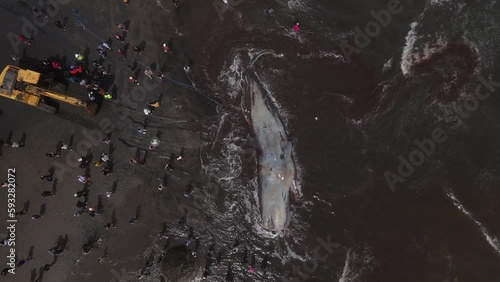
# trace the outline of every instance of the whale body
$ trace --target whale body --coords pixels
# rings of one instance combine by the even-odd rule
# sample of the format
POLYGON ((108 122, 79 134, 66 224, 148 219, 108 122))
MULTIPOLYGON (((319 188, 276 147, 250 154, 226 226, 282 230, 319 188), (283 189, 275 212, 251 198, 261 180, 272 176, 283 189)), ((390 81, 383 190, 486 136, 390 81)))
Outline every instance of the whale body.
POLYGON ((290 221, 289 189, 294 180, 295 174, 295 165, 292 156, 292 146, 287 137, 286 132, 277 110, 267 92, 251 69, 249 69, 246 76, 247 86, 247 101, 250 113, 249 117, 249 121, 258 141, 259 147, 259 154, 258 158, 259 168, 259 192, 261 208, 262 223, 264 228, 271 231, 281 231, 287 227, 290 221))

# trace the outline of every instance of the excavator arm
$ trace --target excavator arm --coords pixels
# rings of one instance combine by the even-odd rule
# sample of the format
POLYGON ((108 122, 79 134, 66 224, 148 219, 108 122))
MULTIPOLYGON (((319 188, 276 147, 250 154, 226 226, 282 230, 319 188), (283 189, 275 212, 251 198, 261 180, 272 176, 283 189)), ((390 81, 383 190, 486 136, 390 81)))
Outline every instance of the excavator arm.
POLYGON ((42 102, 45 97, 61 102, 82 108, 90 115, 95 115, 98 107, 96 103, 90 103, 85 101, 48 90, 41 86, 40 78, 41 74, 30 70, 26 70, 13 66, 6 66, 0 75, 0 96, 1 96, 43 109, 44 107, 51 108, 42 102))

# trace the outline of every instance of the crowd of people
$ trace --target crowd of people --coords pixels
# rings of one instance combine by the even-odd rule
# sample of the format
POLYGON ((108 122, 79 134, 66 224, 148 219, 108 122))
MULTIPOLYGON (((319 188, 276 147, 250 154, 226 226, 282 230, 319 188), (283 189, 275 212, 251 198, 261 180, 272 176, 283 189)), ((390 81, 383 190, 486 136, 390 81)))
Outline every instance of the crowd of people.
MULTIPOLYGON (((89 63, 88 54, 83 55, 78 53, 74 54, 75 62, 69 66, 65 66, 62 60, 52 58, 43 60, 40 71, 44 73, 53 73, 54 83, 50 87, 55 85, 62 80, 79 84, 86 87, 89 100, 97 102, 101 99, 114 99, 112 93, 102 87, 102 82, 111 74, 103 67, 103 62, 107 59, 112 49, 109 42, 101 42, 96 48, 98 58, 89 63)), ((106 177, 113 174, 113 160, 111 150, 103 150, 98 159, 94 160, 91 152, 79 158, 79 168, 84 171, 76 179, 84 188, 73 193, 77 210, 73 215, 78 218, 87 213, 92 218, 103 214, 103 206, 100 200, 95 204, 89 204, 90 188, 94 184, 91 180, 91 168, 100 169, 101 174, 106 177)), ((58 257, 66 248, 66 243, 58 243, 57 246, 47 251, 55 256, 53 262, 40 267, 38 278, 32 273, 31 281, 41 281, 45 272, 50 270, 55 263, 58 257)), ((200 247, 200 240, 195 237, 193 229, 189 228, 185 246, 192 257, 196 257, 200 247)), ((214 258, 212 245, 205 257, 206 264, 202 279, 206 279, 212 274, 211 267, 213 263, 219 264, 222 258, 222 252, 214 258)), ((72 151, 72 144, 61 141, 56 144, 56 149, 45 154, 49 158, 58 158, 62 156, 64 151, 72 151)), ((112 36, 121 44, 125 43, 129 30, 128 23, 120 23, 115 27, 122 33, 116 33, 112 36)), ((81 248, 83 254, 88 254, 95 248, 100 246, 103 240, 97 237, 91 237, 81 248)), ((251 256, 250 263, 248 263, 248 251, 246 246, 241 254, 241 263, 248 266, 248 272, 252 273, 256 271, 255 267, 256 261, 255 255, 251 256)), ((6 141, 0 140, 0 145, 16 148, 21 148, 25 146, 25 136, 18 142, 13 142, 11 135, 6 141)), ((184 147, 179 155, 172 154, 165 168, 170 170, 174 170, 174 163, 183 161, 184 155, 184 147)), ((148 104, 143 110, 145 115, 152 115, 161 105, 161 100, 146 103, 148 104)), ((156 78, 160 80, 166 77, 163 73, 146 68, 143 74, 150 79, 156 78)), ((129 165, 146 166, 146 158, 141 158, 139 149, 138 154, 129 160, 129 165)), ((137 278, 141 278, 150 275, 153 264, 149 262, 146 267, 140 270, 137 278)), ((54 175, 55 171, 52 167, 47 174, 40 176, 41 180, 52 182, 57 180, 54 175)), ((112 214, 111 221, 103 225, 104 229, 117 228, 117 222, 115 213, 112 214)), ((56 184, 52 190, 46 190, 40 193, 42 197, 57 197, 56 184)), ((33 246, 26 259, 17 259, 18 268, 33 259, 33 246)), ((172 54, 172 38, 161 45, 165 53, 172 54)), ((55 26, 65 33, 68 21, 65 17, 63 21, 55 21, 55 26)), ((189 199, 195 187, 191 181, 183 193, 189 199)), ((18 40, 28 45, 32 45, 33 39, 19 34, 18 40)), ((33 214, 31 219, 38 220, 45 216, 45 204, 38 214, 33 214)), ((266 273, 270 260, 264 256, 261 266, 262 273, 266 273)), ((127 51, 125 47, 117 48, 116 54, 127 59, 127 51)), ((167 190, 167 178, 165 177, 158 185, 158 191, 167 190)), ((137 74, 132 72, 127 79, 132 83, 139 85, 137 74)), ((128 222, 133 225, 137 223, 141 214, 137 211, 128 222)), ((132 49, 139 57, 144 50, 144 46, 137 45, 132 49)), ((233 280, 233 271, 230 265, 225 276, 227 281, 233 280)), ((33 12, 35 16, 43 18, 47 15, 43 11, 34 8, 33 12)), ((116 192, 116 187, 104 193, 110 202, 112 197, 116 192)), ((147 129, 145 125, 137 128, 137 133, 141 135, 147 134, 147 129)), ((98 259, 98 263, 105 263, 108 257, 107 251, 98 259)), ((187 220, 183 215, 177 223, 187 228, 187 220)), ((112 145, 112 140, 108 137, 102 140, 102 146, 112 145)), ((19 216, 27 213, 27 207, 15 214, 19 216)), ((129 67, 131 71, 135 70, 136 60, 129 67)), ((297 21, 293 29, 297 33, 299 25, 297 21)), ((167 254, 164 250, 159 259, 160 261, 167 254)), ((179 8, 178 0, 174 0, 174 7, 179 8)), ((190 71, 190 67, 185 65, 184 69, 186 73, 190 71)), ((8 269, 4 269, 1 274, 6 275, 8 269)), ((272 15, 274 9, 265 12, 272 15)), ((165 227, 160 235, 165 235, 166 231, 165 227)), ((238 248, 238 240, 232 248, 238 248)), ((149 150, 155 150, 154 146, 150 145, 149 150)), ((1 187, 6 187, 7 183, 3 182, 1 187)))

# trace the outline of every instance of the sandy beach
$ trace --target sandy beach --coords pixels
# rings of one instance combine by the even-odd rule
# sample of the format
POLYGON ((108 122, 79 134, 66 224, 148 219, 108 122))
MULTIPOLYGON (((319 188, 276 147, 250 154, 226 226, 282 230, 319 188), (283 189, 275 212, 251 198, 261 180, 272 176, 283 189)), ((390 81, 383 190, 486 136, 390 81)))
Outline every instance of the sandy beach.
MULTIPOLYGON (((189 33, 189 26, 178 25, 180 21, 172 2, 132 1, 127 5, 120 1, 60 1, 57 12, 49 16, 47 25, 39 27, 30 46, 20 44, 18 54, 7 40, 2 43, 1 65, 13 64, 10 53, 23 58, 31 57, 40 60, 57 57, 61 64, 70 65, 76 62, 73 54, 82 53, 90 63, 98 58, 95 48, 103 41, 108 41, 112 49, 102 64, 109 70, 114 93, 112 100, 105 100, 99 113, 93 117, 85 115, 81 109, 63 104, 55 117, 23 104, 2 99, 0 137, 6 140, 11 130, 13 142, 26 133, 26 145, 21 148, 3 147, 0 168, 4 176, 9 168, 16 169, 16 212, 25 208, 26 214, 17 216, 15 249, 19 259, 25 259, 33 247, 33 259, 16 268, 16 274, 7 276, 7 281, 32 281, 33 277, 42 281, 135 281, 150 257, 157 260, 160 255, 155 247, 162 249, 167 239, 159 235, 165 223, 167 232, 175 235, 172 243, 183 244, 189 228, 176 222, 184 215, 178 204, 192 205, 191 199, 182 196, 189 182, 196 188, 200 182, 199 148, 208 141, 208 133, 204 132, 203 125, 209 123, 215 112, 214 103, 194 91, 183 69, 190 58, 185 39, 173 27, 182 28, 184 33, 189 33), (83 189, 84 185, 77 181, 77 176, 85 174, 85 170, 78 167, 77 156, 85 156, 91 152, 96 161, 102 152, 109 153, 113 163, 113 173, 104 177, 99 167, 90 166, 88 172, 92 183, 89 187, 88 206, 102 205, 102 212, 93 218, 86 212, 79 217, 73 216, 78 210, 74 193, 83 189), (161 98, 161 106, 147 119, 146 134, 137 133, 137 128, 143 125, 146 117, 142 111, 149 103, 161 98), (67 143, 72 139, 72 151, 63 150, 60 157, 49 158, 44 155, 48 152, 54 152, 59 141, 67 143), (100 244, 87 255, 82 255, 82 246, 91 238, 101 238, 100 244), (150 79, 142 73, 147 68, 166 74, 176 82, 156 78, 150 79), (134 73, 128 68, 135 60, 138 64, 137 72, 140 86, 130 83, 127 78, 134 73), (116 26, 126 22, 125 43, 114 40, 113 35, 121 32, 116 26), (135 155, 139 148, 146 165, 130 164, 128 160, 135 155), (64 251, 55 257, 49 250, 64 240, 64 251), (172 54, 166 54, 160 46, 173 37, 172 54), (39 178, 46 174, 52 165, 56 170, 51 182, 39 178), (69 18, 65 32, 57 28, 53 22, 69 18), (157 136, 161 145, 153 150, 148 149, 151 138, 157 136), (103 228, 115 215, 117 228, 103 228), (125 59, 119 56, 116 51, 124 46, 128 47, 125 59), (134 52, 133 47, 142 43, 145 47, 140 55, 134 52), (165 190, 156 189, 165 177, 169 180, 165 190), (39 214, 42 205, 45 209, 42 218, 31 220, 32 215, 39 214), (54 191, 56 196, 42 197, 42 191, 54 191), (102 144, 102 138, 110 134, 111 144, 102 144), (175 158, 172 171, 166 167, 171 158, 175 158), (103 263, 97 261, 106 251, 108 255, 103 263), (53 263, 49 271, 42 271, 43 266, 53 263), (138 219, 133 225, 128 222, 137 215, 138 219), (106 197, 106 192, 116 190, 111 197, 106 197), (182 152, 182 160, 177 159, 182 152)), ((2 27, 1 34, 20 33, 25 19, 33 20, 32 7, 38 7, 36 1, 1 3, 1 15, 11 23, 2 27)), ((65 94, 86 100, 85 87, 73 83, 65 94)), ((156 263, 144 281, 159 281, 160 275, 156 263)), ((6 193, 0 193, 1 206, 8 202, 6 193)), ((0 218, 7 219, 6 208, 1 208, 0 218)))

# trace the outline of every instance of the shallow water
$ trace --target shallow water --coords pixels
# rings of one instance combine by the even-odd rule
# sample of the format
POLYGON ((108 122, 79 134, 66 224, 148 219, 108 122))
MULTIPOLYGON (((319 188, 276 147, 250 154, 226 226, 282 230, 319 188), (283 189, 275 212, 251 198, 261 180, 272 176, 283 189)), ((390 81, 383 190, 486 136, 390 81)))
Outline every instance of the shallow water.
MULTIPOLYGON (((218 132, 218 140, 225 140, 220 152, 230 150, 247 173, 238 174, 231 185, 223 186, 227 201, 243 197, 245 205, 236 204, 250 231, 259 233, 245 237, 253 248, 272 253, 274 269, 266 281, 299 276, 304 281, 444 281, 458 277, 459 281, 494 281, 499 278, 497 246, 499 205, 497 199, 495 154, 487 153, 486 148, 494 148, 498 136, 495 132, 497 99, 493 96, 480 104, 467 119, 458 115, 466 97, 475 90, 479 74, 495 76, 498 17, 492 9, 499 7, 494 0, 477 3, 456 1, 400 2, 403 8, 359 54, 352 55, 349 64, 339 46, 343 41, 352 44, 355 26, 362 27, 373 19, 369 12, 386 9, 387 2, 338 2, 304 1, 283 1, 273 18, 262 16, 263 7, 255 3, 246 3, 235 7, 207 34, 209 50, 217 50, 201 59, 199 77, 215 96, 225 100, 224 133, 218 132), (266 239, 259 226, 256 190, 254 138, 246 125, 240 101, 242 75, 255 53, 267 50, 283 56, 264 56, 254 65, 256 73, 273 98, 286 125, 300 172, 296 180, 296 196, 292 197, 292 222, 285 235, 266 239), (406 158, 417 148, 414 141, 430 138, 434 128, 442 128, 448 137, 423 163, 392 192, 384 178, 385 171, 397 172, 400 155, 406 158), (316 238, 328 239, 342 245, 320 262, 312 251, 319 244, 316 238), (291 27, 295 18, 300 19, 301 27, 299 34, 292 34, 291 27), (449 116, 461 118, 463 126, 455 130, 449 116), (301 266, 301 261, 319 261, 313 268, 301 266), (286 277, 282 275, 294 265, 296 273, 286 277)), ((221 163, 220 171, 229 168, 221 163)))

